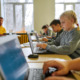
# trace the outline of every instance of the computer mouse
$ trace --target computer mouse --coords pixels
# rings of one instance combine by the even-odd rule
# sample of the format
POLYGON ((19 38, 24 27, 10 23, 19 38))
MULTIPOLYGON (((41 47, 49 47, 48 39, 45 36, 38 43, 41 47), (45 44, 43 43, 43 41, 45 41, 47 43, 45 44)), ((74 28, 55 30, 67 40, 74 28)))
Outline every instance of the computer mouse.
POLYGON ((51 76, 52 73, 58 70, 57 68, 53 67, 49 67, 49 69, 50 70, 46 71, 45 76, 45 78, 51 76))
POLYGON ((39 57, 38 54, 31 54, 27 57, 30 58, 38 58, 39 57))

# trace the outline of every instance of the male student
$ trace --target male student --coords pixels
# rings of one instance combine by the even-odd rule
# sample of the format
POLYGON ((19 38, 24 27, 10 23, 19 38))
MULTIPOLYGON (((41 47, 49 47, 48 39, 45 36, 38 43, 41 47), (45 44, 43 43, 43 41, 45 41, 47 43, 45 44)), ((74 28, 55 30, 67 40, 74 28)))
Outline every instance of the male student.
POLYGON ((56 67, 58 70, 55 72, 51 74, 53 75, 49 77, 44 80, 73 80, 75 79, 70 79, 62 76, 68 74, 70 70, 73 70, 80 71, 80 58, 77 58, 72 60, 62 61, 54 60, 45 62, 43 66, 43 71, 44 75, 45 73, 48 69, 50 67, 56 67))
POLYGON ((0 17, 0 35, 4 35, 2 34, 6 33, 6 29, 2 26, 3 22, 3 17, 0 17))
POLYGON ((43 35, 46 36, 51 36, 52 35, 52 31, 48 28, 48 25, 43 25, 42 27, 43 33, 44 31, 43 35))
MULTIPOLYGON (((54 38, 54 36, 51 38, 55 40, 63 31, 63 28, 62 30, 60 20, 56 19, 54 19, 50 24, 51 28, 52 26, 53 31, 57 33, 57 34, 54 38)), ((43 41, 47 41, 45 42, 52 41, 46 38, 43 38, 43 41)))

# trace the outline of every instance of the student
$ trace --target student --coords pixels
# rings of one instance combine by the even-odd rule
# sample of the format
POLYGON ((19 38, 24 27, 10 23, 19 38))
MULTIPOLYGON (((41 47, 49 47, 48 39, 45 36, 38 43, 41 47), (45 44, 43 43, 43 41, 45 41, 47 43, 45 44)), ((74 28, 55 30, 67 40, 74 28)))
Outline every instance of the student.
POLYGON ((42 34, 45 36, 51 36, 52 35, 52 31, 48 28, 48 25, 44 25, 43 27, 42 25, 42 29, 44 33, 42 34))
POLYGON ((43 71, 44 75, 45 73, 48 69, 48 67, 55 67, 59 70, 51 74, 53 75, 49 77, 44 80, 72 80, 74 79, 70 79, 63 77, 60 76, 68 74, 70 70, 73 70, 80 71, 80 58, 78 58, 76 59, 64 61, 62 61, 54 60, 45 62, 43 66, 43 71), (59 76, 61 77, 58 77, 59 76))
POLYGON ((0 19, 0 35, 4 35, 2 34, 6 33, 6 31, 4 27, 2 26, 3 22, 3 18, 1 16, 0 19))
MULTIPOLYGON (((50 24, 51 28, 52 26, 53 31, 57 33, 57 34, 54 38, 54 36, 51 38, 55 40, 63 31, 62 27, 61 26, 60 20, 54 19, 50 24)), ((43 38, 43 41, 47 41, 45 42, 52 41, 47 39, 48 38, 43 38)))
POLYGON ((56 40, 52 42, 47 44, 45 43, 41 44, 37 44, 37 47, 39 47, 47 50, 58 54, 63 54, 68 55, 72 58, 76 58, 80 56, 80 31, 78 30, 76 30, 80 27, 79 26, 76 28, 75 29, 75 24, 79 24, 77 22, 77 18, 75 12, 71 10, 69 11, 67 11, 63 13, 60 17, 60 19, 61 25, 64 31, 61 33, 59 37, 58 36, 56 40))

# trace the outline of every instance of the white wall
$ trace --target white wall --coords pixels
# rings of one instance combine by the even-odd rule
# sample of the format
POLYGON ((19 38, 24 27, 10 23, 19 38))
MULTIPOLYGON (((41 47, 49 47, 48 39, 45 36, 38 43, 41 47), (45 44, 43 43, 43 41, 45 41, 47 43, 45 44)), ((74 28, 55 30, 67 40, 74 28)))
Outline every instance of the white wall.
POLYGON ((54 3, 55 5, 55 0, 34 0, 34 29, 39 32, 40 31, 42 26, 45 24, 50 24, 50 22, 54 19, 55 13, 55 8, 54 3))
POLYGON ((1 0, 0 1, 0 17, 1 15, 1 0))

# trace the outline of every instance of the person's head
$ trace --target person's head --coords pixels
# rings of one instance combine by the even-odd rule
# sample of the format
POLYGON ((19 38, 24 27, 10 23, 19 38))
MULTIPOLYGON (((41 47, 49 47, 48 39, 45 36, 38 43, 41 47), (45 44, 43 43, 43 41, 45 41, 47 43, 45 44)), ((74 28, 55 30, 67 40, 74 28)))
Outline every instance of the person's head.
POLYGON ((42 28, 44 32, 45 33, 46 33, 48 29, 48 25, 44 25, 43 27, 42 25, 42 28))
POLYGON ((74 11, 70 10, 71 11, 65 11, 65 12, 61 14, 60 19, 61 25, 63 29, 63 30, 68 31, 72 30, 74 28, 74 24, 78 24, 76 15, 74 11))
POLYGON ((0 17, 0 27, 3 23, 3 17, 0 17))
POLYGON ((50 24, 50 25, 52 28, 54 32, 59 32, 61 29, 61 25, 60 20, 54 19, 50 24))

